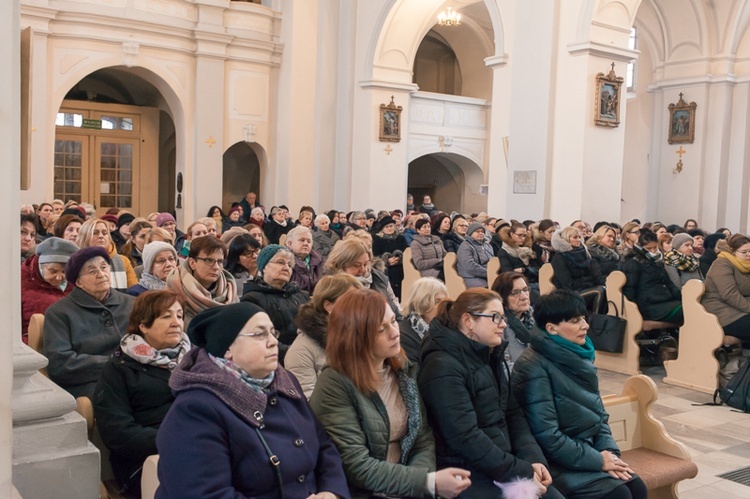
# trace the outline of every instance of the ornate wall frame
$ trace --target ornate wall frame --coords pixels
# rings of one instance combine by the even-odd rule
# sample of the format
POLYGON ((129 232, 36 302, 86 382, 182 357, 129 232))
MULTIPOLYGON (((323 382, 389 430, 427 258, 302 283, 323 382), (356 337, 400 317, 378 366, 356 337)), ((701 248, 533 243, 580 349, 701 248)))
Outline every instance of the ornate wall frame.
POLYGON ((624 81, 624 77, 618 77, 614 70, 615 63, 613 62, 609 74, 598 73, 596 77, 595 112, 595 124, 599 126, 612 127, 618 127, 620 123, 620 115, 621 87, 624 81))
POLYGON ((402 106, 396 106, 394 102, 394 96, 392 96, 391 101, 388 105, 384 104, 380 104, 379 123, 379 140, 382 142, 400 142, 401 128, 401 118, 402 106))
POLYGON ((697 104, 694 102, 687 103, 683 98, 683 93, 680 92, 678 104, 669 104, 668 108, 670 113, 669 120, 668 144, 687 143, 694 144, 695 136, 695 120, 697 104))

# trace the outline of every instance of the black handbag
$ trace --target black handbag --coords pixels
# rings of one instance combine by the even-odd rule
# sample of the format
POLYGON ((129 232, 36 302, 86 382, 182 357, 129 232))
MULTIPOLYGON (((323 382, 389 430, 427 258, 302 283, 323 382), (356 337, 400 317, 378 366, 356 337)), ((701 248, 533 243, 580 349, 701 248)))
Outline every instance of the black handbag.
POLYGON ((622 318, 616 306, 611 300, 607 303, 612 303, 616 315, 600 314, 596 314, 592 315, 589 323, 588 335, 594 344, 595 350, 604 352, 615 353, 622 353, 623 349, 623 344, 626 327, 626 320, 622 318))

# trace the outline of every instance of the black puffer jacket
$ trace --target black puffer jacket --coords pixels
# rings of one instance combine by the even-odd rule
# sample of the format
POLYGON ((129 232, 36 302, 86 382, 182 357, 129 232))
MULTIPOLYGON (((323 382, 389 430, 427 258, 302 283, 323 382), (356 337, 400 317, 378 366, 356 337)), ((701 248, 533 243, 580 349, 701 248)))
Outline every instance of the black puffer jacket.
POLYGON ((552 246, 556 252, 551 262, 554 272, 552 283, 559 289, 565 289, 577 291, 582 291, 604 283, 605 278, 602 274, 598 261, 592 258, 583 244, 577 248, 573 248, 569 242, 563 239, 558 231, 552 235, 552 246))
POLYGON ((443 238, 443 244, 446 251, 447 252, 457 253, 458 248, 465 238, 462 237, 450 230, 443 238))
POLYGON ((535 328, 532 333, 531 344, 514 364, 512 383, 513 392, 525 414, 532 432, 548 459, 554 484, 564 494, 568 494, 589 483, 600 480, 601 497, 607 497, 607 493, 622 483, 601 470, 603 462, 600 452, 606 449, 620 456, 620 452, 611 434, 608 418, 600 396, 596 369, 592 362, 553 342, 547 333, 535 328))
POLYGON ((664 320, 675 308, 681 304, 681 291, 674 284, 669 277, 662 261, 655 262, 649 258, 640 247, 635 246, 632 252, 626 254, 622 269, 627 279, 623 291, 624 295, 630 300, 636 303, 644 320, 664 320))
POLYGON ((505 344, 494 350, 470 339, 460 332, 446 327, 436 318, 430 325, 430 333, 423 345, 421 355, 421 367, 418 379, 420 389, 435 436, 438 469, 454 466, 472 471, 472 486, 465 492, 466 496, 482 497, 474 487, 492 486, 491 480, 506 482, 518 477, 533 478, 532 463, 547 464, 510 389, 507 368, 503 362, 505 344))

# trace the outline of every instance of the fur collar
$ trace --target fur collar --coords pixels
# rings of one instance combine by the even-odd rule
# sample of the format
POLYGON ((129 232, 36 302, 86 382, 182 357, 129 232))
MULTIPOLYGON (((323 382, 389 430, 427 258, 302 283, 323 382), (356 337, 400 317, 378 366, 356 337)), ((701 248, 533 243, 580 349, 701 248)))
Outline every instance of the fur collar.
MULTIPOLYGON (((563 231, 557 231, 553 233, 551 241, 551 245, 553 249, 557 252, 561 253, 565 253, 575 250, 570 243, 562 238, 561 233, 563 231)), ((587 255, 589 254, 588 249, 585 244, 581 240, 581 245, 584 249, 587 255)))
POLYGON ((311 301, 301 307, 295 318, 295 323, 300 331, 304 332, 309 337, 315 341, 321 348, 326 349, 326 337, 328 321, 328 314, 324 311, 317 310, 311 301))

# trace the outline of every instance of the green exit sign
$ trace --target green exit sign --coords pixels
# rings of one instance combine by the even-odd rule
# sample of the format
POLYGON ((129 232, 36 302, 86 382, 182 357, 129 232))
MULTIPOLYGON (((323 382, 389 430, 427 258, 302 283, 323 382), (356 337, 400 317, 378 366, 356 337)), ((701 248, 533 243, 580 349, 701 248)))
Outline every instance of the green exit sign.
POLYGON ((92 119, 83 119, 83 122, 81 128, 88 129, 101 129, 102 127, 102 120, 92 119))

